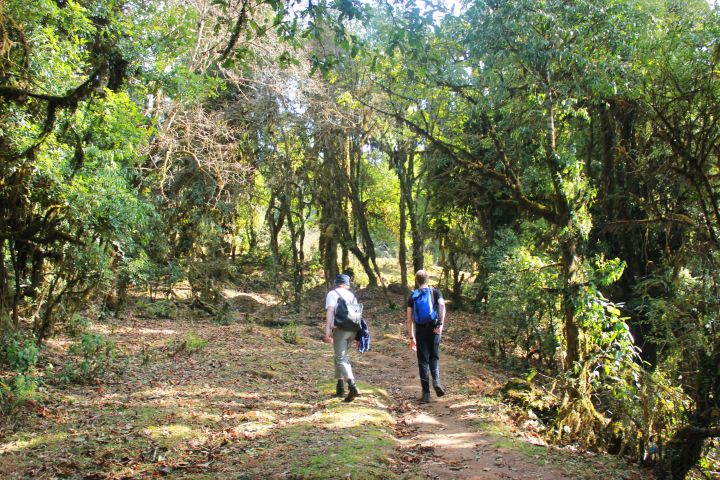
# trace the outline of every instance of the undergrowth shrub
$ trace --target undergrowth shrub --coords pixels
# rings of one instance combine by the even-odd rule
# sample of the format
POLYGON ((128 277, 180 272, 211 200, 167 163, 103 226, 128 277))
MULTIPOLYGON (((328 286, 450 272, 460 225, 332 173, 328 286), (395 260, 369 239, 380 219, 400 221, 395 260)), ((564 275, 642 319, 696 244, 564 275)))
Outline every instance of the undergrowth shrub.
POLYGON ((170 319, 177 317, 177 308, 174 302, 166 300, 159 300, 147 302, 143 300, 139 300, 136 304, 147 316, 155 318, 170 319))
POLYGON ((228 302, 223 302, 221 306, 217 310, 213 317, 214 322, 220 325, 227 326, 233 324, 235 321, 235 319, 232 308, 228 302))
POLYGON ((65 331, 69 336, 77 338, 88 332, 91 326, 91 322, 89 318, 85 316, 78 313, 74 313, 67 322, 65 326, 65 331))
POLYGON ((0 342, 0 363, 7 365, 8 371, 0 376, 0 411, 8 415, 28 401, 36 398, 38 385, 40 380, 35 371, 39 356, 39 350, 33 338, 23 336, 19 334, 11 334, 5 336, 0 342))
POLYGON ((11 371, 22 374, 30 372, 36 366, 39 356, 39 349, 34 339, 17 334, 5 336, 2 343, 2 351, 3 359, 11 371))
POLYGON ((187 332, 181 342, 176 339, 173 339, 170 346, 172 351, 176 354, 183 353, 191 354, 199 352, 205 349, 208 344, 208 340, 203 338, 192 332, 187 332))
POLYGON ((517 358, 512 354, 519 353, 525 367, 529 367, 533 361, 553 371, 557 365, 556 353, 560 343, 561 317, 559 295, 548 292, 560 291, 559 271, 553 260, 536 254, 522 243, 511 230, 499 234, 495 246, 489 251, 488 256, 494 270, 488 277, 488 295, 487 312, 495 321, 496 329, 486 336, 485 341, 490 347, 492 353, 504 361, 511 362, 517 358))
POLYGON ((70 360, 64 365, 59 377, 62 381, 78 383, 89 383, 99 380, 113 364, 116 358, 116 347, 114 343, 102 335, 93 333, 87 333, 82 336, 80 340, 69 348, 68 353, 70 360))
POLYGON ((296 323, 293 318, 289 323, 289 324, 283 327, 282 332, 282 338, 286 343, 293 344, 298 344, 298 328, 296 323))
MULTIPOLYGON (((646 458, 655 452, 682 421, 683 412, 687 409, 688 399, 662 369, 652 370, 645 367, 620 306, 608 300, 601 291, 618 281, 626 265, 618 259, 607 260, 601 255, 591 259, 582 259, 578 271, 578 289, 574 299, 577 324, 581 333, 580 342, 581 360, 573 365, 565 365, 561 374, 556 368, 562 364, 562 327, 560 263, 553 253, 541 253, 535 248, 532 233, 536 224, 524 224, 519 234, 510 230, 499 231, 494 246, 486 251, 485 264, 489 272, 487 314, 496 321, 495 328, 487 341, 501 358, 513 359, 519 356, 525 367, 543 366, 555 373, 548 378, 547 388, 557 400, 548 411, 552 418, 545 418, 548 435, 552 440, 563 443, 577 443, 588 449, 604 449, 617 453, 629 454, 635 458, 646 458)), ((523 408, 537 410, 522 394, 516 400, 523 408)))

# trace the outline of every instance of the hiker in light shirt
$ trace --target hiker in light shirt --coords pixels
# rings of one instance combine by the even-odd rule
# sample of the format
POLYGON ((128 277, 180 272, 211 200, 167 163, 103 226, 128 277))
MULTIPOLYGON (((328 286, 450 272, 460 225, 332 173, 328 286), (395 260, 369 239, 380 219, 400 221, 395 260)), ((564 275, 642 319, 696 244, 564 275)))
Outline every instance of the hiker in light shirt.
POLYGON ((337 381, 336 396, 341 397, 345 396, 344 381, 348 382, 348 393, 344 400, 346 402, 351 402, 360 394, 356 386, 351 364, 348 355, 348 351, 355 342, 358 329, 350 330, 335 327, 335 313, 340 297, 347 303, 358 303, 355 295, 349 290, 350 284, 350 277, 345 274, 340 274, 335 277, 335 288, 327 294, 325 303, 326 315, 324 342, 334 344, 334 353, 335 375, 337 381))

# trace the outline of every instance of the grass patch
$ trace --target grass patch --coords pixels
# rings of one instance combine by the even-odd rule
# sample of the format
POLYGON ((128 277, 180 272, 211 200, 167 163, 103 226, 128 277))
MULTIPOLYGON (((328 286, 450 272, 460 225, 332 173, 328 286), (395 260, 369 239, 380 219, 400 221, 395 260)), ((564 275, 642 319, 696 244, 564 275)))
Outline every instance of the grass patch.
POLYGON ((298 327, 294 319, 292 319, 289 324, 283 327, 282 334, 282 338, 284 342, 291 344, 298 344, 298 327))
MULTIPOLYGON (((390 428, 393 418, 380 402, 389 398, 385 390, 366 384, 359 385, 362 395, 354 403, 345 403, 338 399, 330 398, 334 390, 334 382, 321 382, 313 404, 322 408, 310 414, 307 404, 299 404, 297 413, 306 413, 291 419, 278 416, 274 426, 262 433, 264 437, 255 440, 238 466, 251 478, 294 478, 331 479, 342 478, 365 479, 396 479, 388 465, 395 448, 395 441, 390 428)), ((243 430, 248 432, 248 424, 243 424, 243 430)))
POLYGON ((25 451, 40 446, 47 446, 59 443, 67 439, 69 435, 67 432, 56 432, 34 435, 24 434, 20 434, 6 443, 0 444, 0 454, 25 451))
POLYGON ((187 332, 182 340, 182 341, 173 340, 173 350, 177 353, 184 352, 188 354, 191 354, 199 352, 205 349, 208 344, 208 340, 204 339, 193 332, 187 332))
POLYGON ((302 464, 293 466, 289 470, 291 474, 301 478, 324 479, 349 478, 358 479, 384 479, 397 478, 388 469, 388 457, 394 446, 394 439, 385 428, 377 427, 367 427, 360 429, 354 429, 334 437, 334 445, 330 448, 306 448, 304 458, 299 460, 302 464))
POLYGON ((189 425, 183 424, 169 424, 167 425, 151 426, 145 429, 148 437, 154 440, 158 443, 164 446, 171 447, 179 443, 198 437, 199 433, 189 425))

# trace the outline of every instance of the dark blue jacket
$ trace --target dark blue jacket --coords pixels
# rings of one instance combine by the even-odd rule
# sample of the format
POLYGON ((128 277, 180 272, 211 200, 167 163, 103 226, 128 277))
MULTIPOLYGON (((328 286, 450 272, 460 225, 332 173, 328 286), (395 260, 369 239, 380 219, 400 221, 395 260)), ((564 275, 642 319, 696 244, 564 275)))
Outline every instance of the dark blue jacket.
POLYGON ((370 335, 367 323, 362 318, 360 328, 356 335, 356 340, 359 341, 357 350, 362 353, 366 352, 370 350, 370 335))

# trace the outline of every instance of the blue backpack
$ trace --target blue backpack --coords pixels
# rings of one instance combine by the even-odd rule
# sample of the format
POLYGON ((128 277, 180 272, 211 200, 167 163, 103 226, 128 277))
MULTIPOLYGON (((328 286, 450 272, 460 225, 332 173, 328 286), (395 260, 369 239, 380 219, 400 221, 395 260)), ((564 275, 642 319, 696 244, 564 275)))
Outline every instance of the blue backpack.
POLYGON ((437 317, 437 313, 434 307, 434 301, 431 287, 427 287, 427 288, 414 290, 411 297, 413 304, 413 312, 415 323, 419 325, 423 325, 436 322, 437 317))

